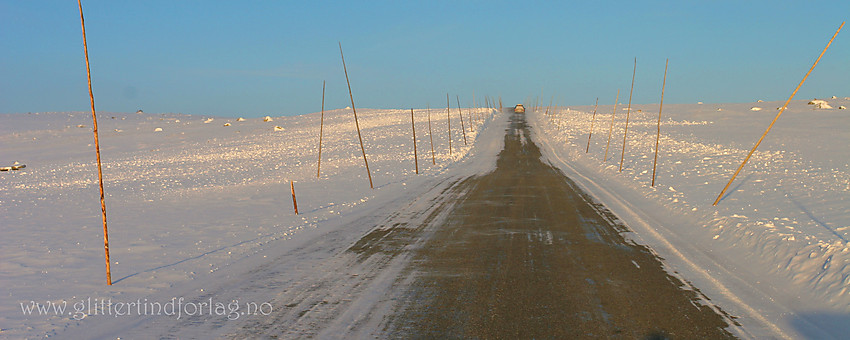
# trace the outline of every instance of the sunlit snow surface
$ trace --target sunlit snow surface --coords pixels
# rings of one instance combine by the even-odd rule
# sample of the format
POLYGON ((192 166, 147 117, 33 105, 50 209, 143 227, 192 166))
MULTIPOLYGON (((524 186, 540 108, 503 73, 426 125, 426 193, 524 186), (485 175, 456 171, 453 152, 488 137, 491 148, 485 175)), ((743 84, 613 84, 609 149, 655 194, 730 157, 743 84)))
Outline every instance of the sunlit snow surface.
MULTIPOLYGON (((599 105, 588 152, 586 151, 594 106, 559 108, 544 117, 545 107, 530 116, 548 156, 569 175, 577 173, 579 183, 627 222, 639 238, 654 246, 682 271, 702 272, 690 279, 700 283, 714 281, 726 295, 749 295, 742 299, 767 321, 784 330, 788 336, 826 337, 846 335, 850 324, 850 150, 850 112, 842 109, 819 109, 801 99, 791 103, 717 206, 712 203, 777 113, 783 102, 665 105, 662 112, 656 186, 650 188, 656 138, 659 105, 632 105, 623 170, 619 173, 627 105, 618 105, 606 163, 604 154, 612 118, 613 105, 599 105), (765 108, 760 111, 750 111, 756 105, 765 108)), ((833 106, 847 105, 848 99, 829 99, 833 106)))
MULTIPOLYGON (((464 145, 457 108, 451 110, 453 137, 451 156, 447 144, 446 109, 432 109, 431 116, 436 165, 432 165, 427 110, 415 110, 420 176, 415 175, 409 110, 358 110, 358 116, 375 190, 370 189, 351 109, 324 111, 321 178, 317 178, 320 113, 291 117, 274 117, 272 121, 172 114, 98 113, 108 218, 113 286, 105 285, 103 239, 91 115, 86 112, 14 114, 0 115, 0 161, 4 167, 18 161, 28 166, 23 170, 0 173, 0 281, 3 291, 0 301, 0 337, 36 337, 59 334, 84 322, 109 323, 102 315, 70 313, 74 303, 91 299, 133 302, 140 299, 165 303, 219 279, 218 272, 229 267, 249 267, 264 263, 264 257, 288 251, 325 232, 346 227, 345 222, 365 210, 373 209, 431 178, 438 178, 467 155, 482 128, 493 118, 487 109, 463 109, 468 146, 464 145), (68 303, 64 315, 23 315, 21 304, 30 305, 31 301, 68 303), (294 181, 300 215, 294 215, 289 182, 294 181)), ((239 270, 231 270, 219 275, 237 275, 239 270)))
MULTIPOLYGON (((90 315, 23 315, 20 304, 51 301, 72 304, 91 298, 127 302, 145 299, 166 303, 173 297, 204 296, 206 290, 227 290, 215 285, 329 232, 348 230, 350 221, 449 174, 484 171, 466 160, 475 158, 471 145, 483 142, 478 133, 487 126, 496 131, 486 143, 500 140, 503 131, 481 108, 473 130, 466 126, 470 146, 463 145, 457 110, 452 108, 453 152, 448 154, 445 108, 431 110, 437 165, 431 165, 426 110, 415 110, 420 176, 414 174, 409 110, 357 110, 375 189, 370 189, 350 109, 326 111, 321 178, 317 179, 319 113, 300 116, 246 119, 168 114, 100 113, 99 118, 114 286, 105 286, 102 230, 90 114, 83 112, 0 115, 0 167, 23 162, 27 168, 0 174, 0 336, 19 338, 72 333, 91 328, 118 337, 134 326, 134 334, 153 334, 159 319, 90 315), (293 214, 288 182, 294 181, 301 215, 293 214)), ((656 187, 650 187, 658 105, 632 105, 623 171, 618 173, 626 111, 618 105, 607 163, 603 161, 613 105, 599 106, 589 153, 585 151, 593 107, 558 107, 549 117, 527 105, 532 139, 541 147, 545 157, 616 214, 633 232, 632 239, 652 246, 668 265, 743 324, 743 337, 840 337, 850 333, 850 147, 850 113, 842 109, 816 109, 801 99, 791 104, 717 207, 710 205, 774 116, 782 102, 664 105, 656 187)), ((270 292, 257 291, 255 295, 238 297, 261 303, 270 292)), ((850 99, 827 99, 832 107, 848 106, 850 99)))

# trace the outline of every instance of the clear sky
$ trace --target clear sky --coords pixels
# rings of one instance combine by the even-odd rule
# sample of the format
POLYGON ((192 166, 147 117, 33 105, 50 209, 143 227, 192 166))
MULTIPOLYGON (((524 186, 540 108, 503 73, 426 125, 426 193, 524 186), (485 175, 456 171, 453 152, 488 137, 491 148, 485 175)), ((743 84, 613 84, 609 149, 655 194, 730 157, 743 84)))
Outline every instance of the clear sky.
MULTIPOLYGON (((753 1, 226 1, 127 1, 83 0, 97 109, 106 112, 177 112, 190 114, 252 117, 311 113, 320 110, 322 81, 327 80, 326 108, 342 108, 350 105, 338 47, 342 42, 357 108, 401 108, 445 105, 445 94, 460 95, 465 106, 484 95, 501 96, 507 106, 540 95, 562 105, 592 105, 597 96, 602 104, 611 104, 618 88, 623 91, 620 102, 627 102, 634 57, 638 60, 633 103, 658 103, 665 58, 670 58, 665 103, 740 102, 786 99, 839 26, 850 14, 850 0, 814 1, 785 0, 753 1)), ((89 106, 77 1, 0 0, 0 112, 86 111, 89 106)), ((850 96, 850 27, 844 29, 796 98, 850 96)))

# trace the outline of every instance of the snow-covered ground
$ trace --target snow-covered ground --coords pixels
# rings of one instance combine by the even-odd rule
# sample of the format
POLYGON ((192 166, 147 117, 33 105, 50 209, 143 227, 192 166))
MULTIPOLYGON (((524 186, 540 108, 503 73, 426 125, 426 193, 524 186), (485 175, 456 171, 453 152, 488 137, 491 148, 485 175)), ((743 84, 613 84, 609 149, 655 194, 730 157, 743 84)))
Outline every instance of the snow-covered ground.
MULTIPOLYGON (((138 308, 158 303, 173 310, 183 297, 183 312, 215 316, 207 331, 262 318, 274 289, 234 287, 253 277, 248 274, 326 234, 356 238, 371 227, 353 222, 416 196, 453 174, 487 171, 473 145, 486 144, 489 156, 504 132, 504 114, 493 117, 481 108, 473 132, 466 124, 469 146, 464 146, 456 109, 452 109, 453 153, 448 155, 445 108, 431 110, 437 165, 431 164, 426 111, 416 110, 420 175, 414 175, 409 110, 358 110, 375 189, 370 189, 350 109, 325 112, 321 178, 316 178, 319 113, 263 120, 164 114, 106 113, 99 114, 114 286, 105 285, 101 222, 89 113, 0 114, 0 167, 25 162, 26 169, 0 173, 0 337, 15 338, 89 334, 87 329, 106 337, 127 334, 173 336, 157 327, 165 320, 176 325, 198 321, 187 316, 140 317, 153 313, 138 308), (66 307, 62 313, 24 310, 47 301, 66 307), (294 180, 300 215, 293 214, 288 181, 294 180), (256 309, 248 315, 240 314, 254 303, 256 309)), ((623 172, 618 172, 623 139, 624 106, 618 106, 607 162, 603 161, 613 105, 598 108, 589 154, 585 152, 593 107, 555 108, 549 117, 527 106, 532 135, 548 159, 630 226, 633 240, 653 247, 669 267, 740 321, 743 337, 840 338, 850 334, 850 181, 850 113, 837 107, 850 104, 847 99, 826 99, 834 109, 817 109, 803 101, 793 101, 717 208, 710 205, 774 115, 781 102, 668 105, 664 107, 657 185, 650 187, 658 105, 633 105, 623 172)), ((315 253, 292 259, 309 267, 275 268, 285 279, 298 280, 325 270, 308 266, 324 255, 315 253)))
POLYGON ((605 156, 614 105, 599 105, 588 154, 586 150, 594 106, 556 108, 545 116, 545 107, 529 112, 530 120, 545 156, 621 218, 634 232, 633 238, 654 248, 670 266, 739 320, 750 337, 843 338, 850 334, 850 152, 850 111, 837 108, 850 104, 846 99, 826 99, 834 109, 817 109, 806 100, 793 100, 716 208, 712 203, 784 102, 666 105, 663 109, 656 186, 650 187, 656 137, 659 104, 632 106, 623 170, 619 172, 627 105, 618 104, 606 162, 605 156))
POLYGON ((16 338, 54 336, 91 329, 101 334, 122 336, 125 329, 155 322, 153 307, 172 322, 180 317, 175 310, 226 320, 260 318, 270 309, 262 294, 234 297, 204 295, 203 290, 262 265, 328 232, 363 234, 363 226, 352 228, 348 223, 395 201, 447 175, 466 160, 481 131, 492 121, 492 111, 464 109, 467 145, 463 141, 456 107, 451 112, 453 136, 452 153, 448 150, 446 109, 431 109, 431 116, 436 165, 432 163, 426 110, 416 110, 416 130, 420 175, 415 175, 409 110, 358 110, 358 116, 375 189, 370 189, 350 108, 325 112, 321 178, 316 178, 320 113, 289 117, 274 117, 272 121, 172 114, 98 113, 108 217, 113 286, 105 285, 102 232, 90 113, 0 114, 0 161, 4 167, 18 161, 27 165, 24 170, 0 172, 0 287, 0 337, 16 338), (294 215, 289 182, 294 181, 300 215, 294 215))

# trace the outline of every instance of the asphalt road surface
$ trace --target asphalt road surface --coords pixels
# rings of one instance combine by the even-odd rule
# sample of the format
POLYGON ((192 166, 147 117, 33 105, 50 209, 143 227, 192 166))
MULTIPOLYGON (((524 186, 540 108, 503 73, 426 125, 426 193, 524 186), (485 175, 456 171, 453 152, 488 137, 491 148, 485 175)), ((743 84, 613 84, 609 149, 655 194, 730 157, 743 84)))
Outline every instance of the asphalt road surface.
POLYGON ((488 174, 469 178, 458 185, 465 194, 427 240, 412 254, 406 272, 411 282, 397 300, 394 313, 385 319, 383 332, 393 337, 410 338, 584 338, 588 337, 702 339, 732 338, 726 327, 734 321, 688 284, 666 272, 659 258, 647 248, 626 240, 623 235, 627 230, 605 209, 583 193, 557 169, 541 160, 541 153, 530 137, 532 129, 527 125, 523 114, 513 114, 496 170, 488 174))

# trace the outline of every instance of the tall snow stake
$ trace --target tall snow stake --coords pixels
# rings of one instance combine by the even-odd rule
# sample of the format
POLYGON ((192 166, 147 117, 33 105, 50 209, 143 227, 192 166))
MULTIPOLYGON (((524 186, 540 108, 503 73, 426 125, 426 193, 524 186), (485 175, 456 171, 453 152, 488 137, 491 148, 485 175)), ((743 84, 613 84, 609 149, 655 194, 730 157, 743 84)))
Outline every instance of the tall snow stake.
POLYGON ((824 49, 809 70, 780 110, 774 119, 767 128, 766 130, 738 168, 727 184, 717 197, 712 206, 716 206, 746 163, 758 147, 777 120, 787 107, 807 78, 816 66, 842 28, 845 22, 841 24, 824 49))
POLYGON ((472 108, 468 108, 466 119, 467 119, 467 124, 471 125, 470 126, 470 133, 474 133, 475 131, 473 117, 475 114, 475 109, 474 107, 472 108))
POLYGON ((101 205, 105 255, 106 273, 107 285, 112 285, 108 238, 107 219, 103 183, 101 156, 99 146, 98 129, 95 106, 91 81, 91 76, 89 59, 87 49, 87 44, 84 19, 81 0, 78 0, 81 21, 83 42, 84 42, 84 50, 89 91, 93 123, 93 130, 96 154, 99 181, 100 201, 101 205))
POLYGON ((596 101, 596 102, 592 116, 590 131, 587 144, 586 153, 589 153, 589 146, 591 139, 595 120, 595 116, 597 111, 598 105, 598 98, 597 96, 596 101))
POLYGON ((664 95, 664 91, 666 84, 667 67, 669 62, 668 58, 665 63, 665 69, 664 78, 662 86, 661 99, 659 110, 658 120, 657 125, 657 134, 654 159, 652 176, 651 187, 654 187, 655 183, 656 175, 656 169, 658 154, 659 145, 660 137, 661 113, 662 112, 664 95))
POLYGON ((452 154, 452 136, 450 120, 450 102, 449 95, 447 92, 447 113, 448 133, 448 137, 449 145, 450 157, 452 154))
POLYGON ((414 111, 412 107, 411 109, 411 115, 412 131, 413 141, 414 151, 415 169, 415 173, 419 175, 418 168, 418 156, 416 140, 415 129, 414 111))
POLYGON ((374 188, 368 164, 368 161, 365 153, 365 149, 363 145, 362 138, 356 113, 356 110, 354 102, 349 79, 344 59, 343 51, 341 46, 341 42, 339 42, 339 46, 343 65, 350 96, 352 106, 351 104, 355 120, 355 123, 357 130, 362 153, 370 184, 370 188, 374 188))
POLYGON ((625 151, 627 139, 627 135, 630 116, 631 103, 635 77, 636 67, 636 57, 635 57, 633 73, 633 77, 631 85, 629 101, 627 109, 627 116, 625 124, 624 136, 624 140, 622 149, 621 158, 619 169, 619 172, 622 172, 625 151))
POLYGON ((612 113, 612 118, 609 130, 608 140, 606 144, 606 149, 604 158, 604 162, 607 161, 607 157, 609 146, 614 124, 614 120, 615 116, 619 93, 619 89, 618 89, 616 98, 615 99, 614 109, 612 113))
POLYGON ((435 155, 433 143, 433 136, 432 132, 431 125, 430 105, 428 103, 427 107, 428 123, 430 144, 432 156, 432 164, 434 165, 436 164, 435 159, 435 155))
POLYGON ((299 215, 298 210, 296 197, 294 187, 294 181, 290 181, 291 187, 292 203, 293 201, 294 211, 295 215, 299 215))
POLYGON ((462 133, 465 145, 468 145, 465 133, 464 119, 463 118, 462 111, 460 107, 459 98, 459 96, 456 96, 456 98, 458 106, 458 110, 462 127, 462 133))
POLYGON ((323 81, 322 102, 321 106, 320 125, 320 134, 318 154, 317 174, 317 178, 321 177, 320 176, 321 155, 322 151, 323 126, 323 113, 324 109, 325 89, 325 81, 323 81))

